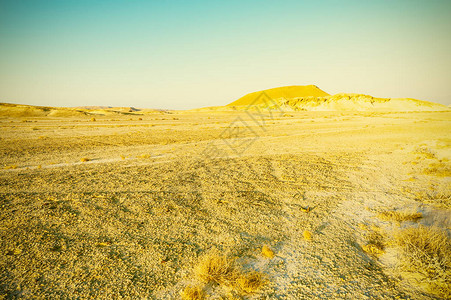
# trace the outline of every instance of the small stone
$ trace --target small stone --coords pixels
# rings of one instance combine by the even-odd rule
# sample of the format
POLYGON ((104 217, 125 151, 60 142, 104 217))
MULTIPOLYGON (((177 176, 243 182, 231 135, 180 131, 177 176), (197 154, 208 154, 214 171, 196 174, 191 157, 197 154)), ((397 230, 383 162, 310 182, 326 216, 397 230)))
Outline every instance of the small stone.
POLYGON ((303 235, 304 239, 308 241, 312 240, 312 233, 310 231, 306 230, 304 230, 303 235))
POLYGON ((268 247, 269 246, 264 245, 262 248, 261 253, 264 257, 272 259, 275 255, 273 250, 268 247))

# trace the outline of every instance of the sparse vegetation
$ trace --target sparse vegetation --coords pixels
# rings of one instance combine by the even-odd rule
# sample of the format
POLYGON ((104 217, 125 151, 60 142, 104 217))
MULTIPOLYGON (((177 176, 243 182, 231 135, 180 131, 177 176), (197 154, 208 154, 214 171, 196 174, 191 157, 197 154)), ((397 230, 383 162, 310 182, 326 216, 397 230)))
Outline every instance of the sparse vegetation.
POLYGON ((430 192, 420 192, 416 193, 415 198, 415 200, 424 203, 432 204, 436 206, 446 208, 450 208, 451 206, 451 191, 448 190, 444 191, 437 191, 434 189, 430 192))
POLYGON ((406 271, 422 274, 426 278, 425 282, 425 287, 430 292, 445 298, 451 297, 451 241, 448 235, 442 230, 438 228, 431 228, 420 226, 405 229, 398 232, 395 237, 395 242, 401 251, 401 268, 406 271))
POLYGON ((366 240, 366 244, 362 245, 362 249, 367 253, 373 255, 378 256, 384 253, 385 243, 384 245, 383 237, 379 232, 372 230, 367 235, 366 240))
POLYGON ((180 293, 181 299, 184 300, 204 300, 206 295, 202 287, 198 286, 186 286, 180 293))
POLYGON ((264 274, 256 271, 243 271, 237 264, 235 259, 226 255, 220 254, 218 250, 212 250, 200 258, 199 262, 194 270, 196 277, 203 282, 207 284, 214 284, 226 287, 240 294, 252 294, 256 293, 267 284, 267 280, 264 274))
POLYGON ((366 253, 371 254, 376 256, 380 255, 384 252, 382 248, 378 244, 368 243, 369 244, 362 245, 362 248, 366 253))
MULTIPOLYGON (((410 153, 418 140, 416 132, 430 132, 427 147, 445 162, 446 150, 436 149, 434 140, 449 133, 443 131, 450 113, 380 114, 374 118, 350 113, 317 112, 296 112, 291 119, 266 119, 266 132, 252 125, 252 118, 243 112, 211 113, 180 112, 180 121, 173 121, 169 114, 163 122, 154 115, 86 114, 79 118, 40 118, 38 123, 8 123, 10 117, 1 120, 1 166, 18 165, 17 170, 3 170, 0 174, 1 185, 0 295, 22 295, 27 298, 46 299, 68 298, 93 299, 125 297, 148 299, 293 299, 346 298, 418 298, 419 293, 386 275, 397 257, 392 230, 399 230, 396 223, 380 221, 376 216, 380 213, 390 220, 401 219, 383 211, 423 213, 425 225, 433 222, 450 230, 445 209, 433 208, 431 204, 446 208, 451 204, 447 177, 422 175, 422 169, 441 161, 410 153), (224 142, 243 142, 253 136, 245 133, 239 138, 225 141, 216 139, 239 114, 259 135, 258 142, 248 147, 243 155, 235 155, 224 142), (199 157, 209 145, 216 145, 229 154, 216 153, 215 159, 199 157), (421 119, 429 116, 441 121, 415 124, 410 118, 421 119), (217 248, 216 259, 205 259, 205 249, 217 248), (409 163, 416 156, 421 157, 416 168, 409 163), (91 117, 101 118, 100 126, 91 122, 91 117), (378 255, 389 264, 376 264, 378 255), (79 162, 84 155, 94 161, 79 162), (404 124, 412 124, 412 130, 403 129, 404 124), (360 130, 369 123, 371 130, 360 130), (386 126, 393 121, 401 126, 386 126), (40 131, 31 131, 32 126, 38 126, 40 131), (397 138, 383 138, 395 133, 397 138), (405 145, 405 150, 399 150, 399 144, 405 145), (140 117, 147 121, 135 122, 140 117), (416 181, 403 181, 415 177, 416 181)), ((403 227, 417 224, 404 221, 403 227)), ((408 273, 396 268, 400 276, 408 273)))
POLYGON ((377 217, 382 220, 389 221, 395 221, 399 222, 408 221, 415 221, 422 218, 423 216, 421 212, 415 212, 395 211, 384 211, 377 214, 377 217))
POLYGON ((197 277, 202 281, 206 283, 212 282, 218 284, 222 284, 228 286, 232 285, 237 278, 238 272, 235 264, 235 260, 231 258, 226 255, 220 254, 217 250, 213 250, 208 253, 200 258, 199 262, 194 271, 197 277))
MULTIPOLYGON (((414 154, 419 154, 425 158, 428 159, 436 159, 436 156, 430 149, 423 147, 419 148, 415 151, 411 153, 414 154)), ((417 157, 417 159, 421 159, 421 157, 417 157)))
POLYGON ((264 275, 263 274, 259 272, 252 271, 247 273, 246 273, 239 276, 236 282, 236 284, 239 290, 246 294, 252 294, 257 292, 265 285, 267 280, 266 280, 264 275))
POLYGON ((429 167, 423 170, 423 173, 427 175, 431 175, 441 177, 451 177, 451 169, 450 165, 444 162, 439 162, 437 163, 433 163, 429 165, 429 167))

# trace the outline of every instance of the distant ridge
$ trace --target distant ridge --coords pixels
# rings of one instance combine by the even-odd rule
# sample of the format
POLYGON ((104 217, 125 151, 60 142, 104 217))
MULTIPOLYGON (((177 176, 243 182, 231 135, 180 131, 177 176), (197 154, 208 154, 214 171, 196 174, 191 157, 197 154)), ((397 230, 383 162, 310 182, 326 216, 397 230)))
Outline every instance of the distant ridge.
POLYGON ((140 109, 132 107, 121 107, 99 106, 64 107, 59 107, 39 106, 5 103, 0 103, 0 116, 19 117, 68 117, 87 116, 132 115, 145 115, 159 113, 166 113, 166 110, 146 109, 140 109))
POLYGON ((329 94, 323 91, 314 85, 308 85, 304 86, 289 86, 273 88, 251 93, 250 93, 227 105, 230 106, 255 105, 264 103, 265 99, 266 98, 258 96, 263 92, 272 100, 282 98, 289 99, 297 97, 320 97, 329 96, 329 94))
POLYGON ((142 110, 132 107, 121 107, 103 106, 80 106, 78 107, 73 107, 74 109, 93 110, 112 110, 124 112, 124 111, 129 112, 136 112, 142 110))
POLYGON ((89 110, 100 109, 108 109, 113 107, 109 106, 79 106, 77 107, 71 107, 74 109, 85 109, 89 110))

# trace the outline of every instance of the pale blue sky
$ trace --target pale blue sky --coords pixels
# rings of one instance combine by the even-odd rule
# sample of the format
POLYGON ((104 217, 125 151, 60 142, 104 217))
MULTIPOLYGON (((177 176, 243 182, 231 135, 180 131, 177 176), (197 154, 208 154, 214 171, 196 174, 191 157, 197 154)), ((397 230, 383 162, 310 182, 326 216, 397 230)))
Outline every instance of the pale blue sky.
POLYGON ((278 86, 314 84, 329 93, 349 92, 364 93, 381 97, 408 97, 451 104, 451 0, 345 1, 184 1, 55 0, 51 1, 29 0, 0 0, 0 102, 61 106, 100 105, 180 109, 227 104, 249 92, 278 86))

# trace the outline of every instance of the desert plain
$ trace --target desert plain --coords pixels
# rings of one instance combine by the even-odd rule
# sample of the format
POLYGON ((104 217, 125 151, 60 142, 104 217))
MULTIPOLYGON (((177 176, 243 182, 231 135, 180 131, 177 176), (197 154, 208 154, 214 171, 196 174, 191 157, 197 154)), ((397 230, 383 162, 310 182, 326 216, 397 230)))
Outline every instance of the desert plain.
MULTIPOLYGON (((259 113, 242 111, 130 111, 120 113, 43 116, 3 114, 0 119, 0 299, 236 299, 445 299, 451 295, 451 253, 449 240, 451 232, 451 111, 413 112, 300 111, 259 113), (409 248, 421 233, 436 235, 438 245, 427 258, 409 248), (415 237, 405 243, 410 229, 415 237)), ((423 246, 428 250, 430 237, 426 236, 423 246)))

